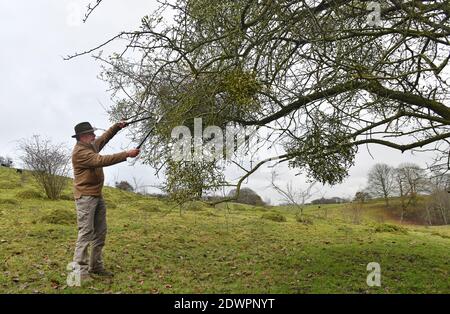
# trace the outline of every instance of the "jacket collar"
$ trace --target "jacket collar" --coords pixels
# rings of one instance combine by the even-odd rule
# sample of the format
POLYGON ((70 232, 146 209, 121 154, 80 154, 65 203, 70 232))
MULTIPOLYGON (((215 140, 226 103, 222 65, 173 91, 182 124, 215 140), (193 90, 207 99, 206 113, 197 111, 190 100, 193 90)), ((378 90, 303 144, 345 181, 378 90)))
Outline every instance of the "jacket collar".
POLYGON ((96 153, 98 153, 99 152, 99 148, 96 146, 95 142, 88 144, 90 143, 86 143, 79 141, 77 141, 77 145, 80 145, 82 147, 88 148, 92 150, 96 153))
POLYGON ((81 141, 77 141, 77 145, 81 145, 81 146, 89 148, 93 148, 93 145, 88 143, 85 143, 81 141))

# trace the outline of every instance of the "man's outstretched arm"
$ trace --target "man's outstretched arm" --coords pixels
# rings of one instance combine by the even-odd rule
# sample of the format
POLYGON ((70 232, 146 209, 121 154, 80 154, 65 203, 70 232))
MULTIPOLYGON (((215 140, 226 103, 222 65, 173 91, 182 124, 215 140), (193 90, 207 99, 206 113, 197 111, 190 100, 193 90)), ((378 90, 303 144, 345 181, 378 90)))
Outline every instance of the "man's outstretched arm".
POLYGON ((94 144, 97 148, 99 153, 103 148, 118 132, 119 131, 126 126, 126 122, 122 121, 118 123, 117 123, 112 126, 105 132, 99 137, 94 140, 94 144))
POLYGON ((93 168, 104 167, 116 164, 127 160, 128 157, 136 157, 139 153, 139 149, 131 149, 133 150, 125 151, 120 153, 109 155, 105 155, 103 156, 99 154, 92 151, 89 151, 82 154, 77 155, 74 160, 74 164, 82 168, 93 168))

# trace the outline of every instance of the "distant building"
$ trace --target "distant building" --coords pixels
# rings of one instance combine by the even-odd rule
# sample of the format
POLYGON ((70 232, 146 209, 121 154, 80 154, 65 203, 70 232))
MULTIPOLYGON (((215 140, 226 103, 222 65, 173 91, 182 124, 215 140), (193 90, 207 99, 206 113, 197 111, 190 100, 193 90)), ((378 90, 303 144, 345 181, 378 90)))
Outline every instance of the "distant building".
POLYGON ((0 166, 7 167, 12 167, 13 163, 14 163, 12 159, 9 157, 4 157, 0 156, 0 166))

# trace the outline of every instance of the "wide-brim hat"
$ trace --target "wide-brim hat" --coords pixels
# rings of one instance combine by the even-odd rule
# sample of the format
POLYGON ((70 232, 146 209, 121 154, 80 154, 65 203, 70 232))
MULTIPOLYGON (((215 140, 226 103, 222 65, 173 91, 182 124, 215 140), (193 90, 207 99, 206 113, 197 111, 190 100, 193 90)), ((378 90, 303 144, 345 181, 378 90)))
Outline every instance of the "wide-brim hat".
POLYGON ((74 138, 82 134, 84 134, 94 132, 97 130, 93 127, 91 125, 89 122, 83 122, 78 124, 74 127, 75 133, 76 134, 71 137, 74 138))

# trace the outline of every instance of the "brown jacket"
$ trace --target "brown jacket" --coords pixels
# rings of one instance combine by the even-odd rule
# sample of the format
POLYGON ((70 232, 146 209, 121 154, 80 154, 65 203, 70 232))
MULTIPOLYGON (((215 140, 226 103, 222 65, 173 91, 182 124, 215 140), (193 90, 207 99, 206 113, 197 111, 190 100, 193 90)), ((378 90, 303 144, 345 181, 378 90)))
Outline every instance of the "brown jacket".
POLYGON ((103 156, 99 154, 101 150, 108 142, 120 129, 119 125, 115 124, 99 137, 91 144, 89 144, 78 141, 75 146, 72 153, 72 161, 74 176, 74 196, 76 200, 83 195, 90 196, 101 196, 101 193, 104 181, 103 167, 113 165, 127 160, 127 152, 123 152, 111 155, 105 155, 103 156))

